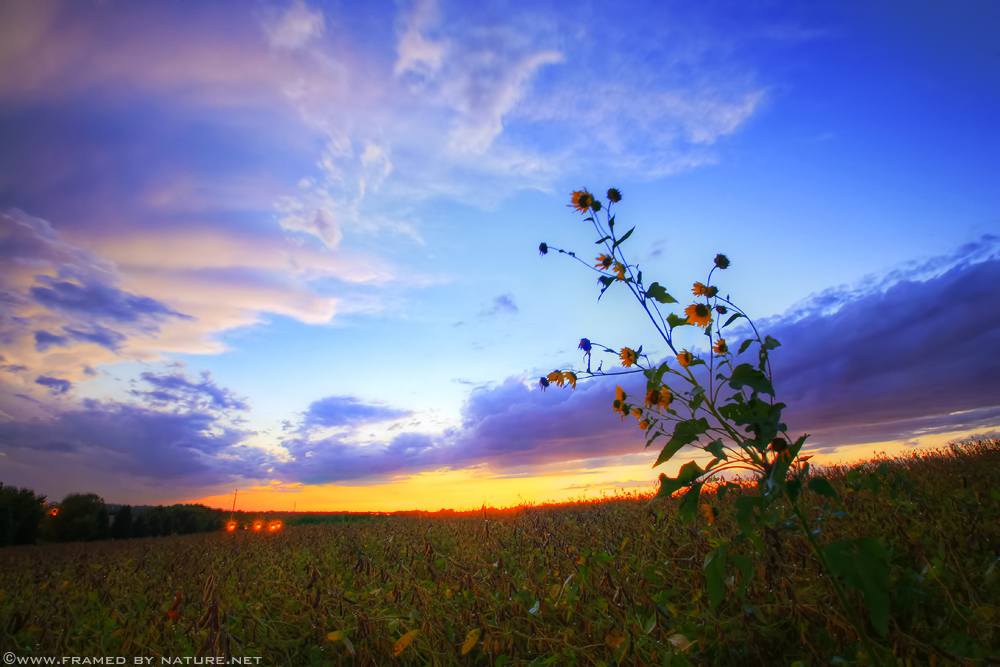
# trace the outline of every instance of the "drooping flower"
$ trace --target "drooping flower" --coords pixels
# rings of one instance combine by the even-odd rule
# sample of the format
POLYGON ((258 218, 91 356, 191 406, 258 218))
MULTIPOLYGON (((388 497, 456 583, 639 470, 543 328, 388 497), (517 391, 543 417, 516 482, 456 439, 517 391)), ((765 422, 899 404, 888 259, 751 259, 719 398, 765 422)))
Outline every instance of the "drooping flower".
POLYGON ((694 304, 684 309, 689 322, 703 328, 712 322, 712 310, 707 304, 694 304))
POLYGON ((661 386, 660 388, 648 391, 645 400, 647 405, 654 408, 660 406, 661 406, 667 409, 672 401, 672 394, 666 386, 661 386))
POLYGON ((548 378, 543 376, 544 377, 541 377, 539 381, 539 385, 543 392, 550 384, 548 378))
POLYGON ((608 200, 613 203, 617 203, 621 201, 622 196, 620 192, 617 188, 610 188, 607 193, 608 200))
POLYGON ((720 314, 720 315, 724 315, 727 314, 728 310, 725 306, 717 305, 715 307, 716 312, 720 314))
POLYGON ((621 386, 616 386, 616 396, 613 405, 613 410, 621 414, 623 420, 628 411, 628 407, 625 402, 626 398, 626 394, 621 386))
POLYGON ((682 367, 686 367, 690 365, 693 360, 693 356, 690 352, 685 349, 678 353, 677 358, 679 363, 682 367))
POLYGON ((719 338, 713 346, 713 350, 718 354, 723 355, 728 352, 728 347, 725 340, 723 338, 719 338))
POLYGON ((641 430, 647 430, 649 426, 649 424, 648 420, 644 419, 643 419, 639 421, 638 425, 641 430))
POLYGON ((708 289, 705 285, 699 282, 695 282, 692 291, 695 296, 702 296, 707 295, 708 289))
POLYGON ((556 383, 557 386, 562 387, 564 383, 563 376, 562 372, 557 370, 550 373, 547 377, 550 383, 556 383))
POLYGON ((591 208, 594 203, 594 196, 585 189, 573 192, 570 206, 579 212, 586 212, 591 208))
POLYGON ((614 263, 613 270, 616 275, 616 279, 621 281, 625 281, 626 279, 625 273, 626 267, 622 264, 616 261, 614 263))
POLYGON ((596 258, 597 264, 594 265, 595 267, 603 270, 607 270, 612 264, 613 258, 605 254, 601 254, 596 258))
POLYGON ((548 250, 548 247, 546 243, 542 242, 539 247, 539 251, 541 255, 547 254, 548 250))
POLYGON ((635 351, 630 348, 626 347, 621 350, 620 355, 621 362, 623 366, 627 367, 631 366, 637 362, 637 356, 635 351))
POLYGON ((592 347, 590 340, 586 338, 582 338, 579 343, 578 348, 584 351, 585 354, 590 354, 592 347))
POLYGON ((631 414, 638 419, 641 419, 643 412, 642 414, 642 409, 638 407, 633 407, 631 410, 631 414))
POLYGON ((714 261, 717 268, 724 270, 730 266, 730 261, 725 254, 717 254, 714 261))
POLYGON ((562 374, 564 382, 570 383, 568 384, 575 390, 578 378, 572 371, 567 371, 562 374))

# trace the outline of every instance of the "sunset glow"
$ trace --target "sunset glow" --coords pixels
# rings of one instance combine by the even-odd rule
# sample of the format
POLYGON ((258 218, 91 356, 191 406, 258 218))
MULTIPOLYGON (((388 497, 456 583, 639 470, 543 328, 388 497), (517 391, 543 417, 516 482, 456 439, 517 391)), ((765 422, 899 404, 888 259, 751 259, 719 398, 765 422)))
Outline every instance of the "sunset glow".
MULTIPOLYGON (((441 0, 337 4, 312 0, 264 0, 254 3, 10 1, 0 6, 0 481, 60 500, 71 492, 97 493, 111 504, 204 503, 243 512, 439 510, 591 499, 620 490, 653 491, 658 472, 674 473, 693 453, 658 469, 635 418, 614 411, 615 390, 648 398, 642 377, 587 379, 567 369, 632 369, 639 353, 686 369, 696 356, 713 354, 703 334, 715 314, 691 299, 717 287, 753 316, 758 329, 782 342, 772 355, 774 381, 790 434, 810 433, 804 452, 827 464, 996 435, 1000 426, 1000 187, 1000 63, 994 36, 1000 10, 987 2, 946 8, 898 3, 632 3, 609 16, 606 4, 551 1, 522 8, 441 0), (579 211, 611 188, 621 232, 635 226, 630 260, 682 301, 673 312, 694 322, 671 352, 623 287, 626 268, 596 248, 579 211), (597 270, 616 283, 602 298, 597 270)), ((715 355, 736 350, 743 337, 735 326, 715 355)), ((676 397, 658 396, 643 405, 667 408, 676 397)), ((249 529, 276 532, 282 524, 257 521, 249 529)))

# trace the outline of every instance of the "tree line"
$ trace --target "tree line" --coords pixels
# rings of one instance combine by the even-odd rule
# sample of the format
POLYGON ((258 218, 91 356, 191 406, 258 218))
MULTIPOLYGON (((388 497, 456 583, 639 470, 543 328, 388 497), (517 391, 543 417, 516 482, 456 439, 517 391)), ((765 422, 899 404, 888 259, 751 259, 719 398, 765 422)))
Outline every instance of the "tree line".
POLYGON ((0 547, 48 542, 91 541, 109 539, 124 539, 217 531, 222 529, 224 524, 223 512, 199 504, 141 507, 123 506, 111 515, 103 498, 93 493, 71 493, 57 505, 47 504, 45 495, 37 495, 32 489, 6 486, 0 481, 0 547))

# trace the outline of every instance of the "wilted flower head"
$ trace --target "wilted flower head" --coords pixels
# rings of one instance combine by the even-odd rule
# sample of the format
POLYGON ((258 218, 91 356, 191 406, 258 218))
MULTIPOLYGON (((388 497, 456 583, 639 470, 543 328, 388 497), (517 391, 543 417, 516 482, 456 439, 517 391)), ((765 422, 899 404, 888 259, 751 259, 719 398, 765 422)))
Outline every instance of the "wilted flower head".
POLYGON ((708 305, 702 304, 694 304, 685 308, 685 313, 690 323, 694 324, 700 327, 704 327, 708 325, 712 322, 712 310, 708 305))
POLYGON ((550 383, 547 377, 541 377, 539 381, 539 385, 543 391, 550 385, 550 383))
POLYGON ((544 243, 541 243, 539 247, 539 251, 541 255, 547 254, 548 250, 548 248, 547 244, 543 242, 544 243))
POLYGON ((626 394, 621 386, 617 386, 615 399, 613 403, 613 410, 616 412, 621 413, 623 420, 628 411, 628 407, 625 402, 626 398, 626 394))
POLYGON ((626 347, 621 350, 620 355, 621 362, 624 367, 629 367, 636 363, 637 359, 637 355, 635 351, 630 348, 626 347))
POLYGON ((567 371, 562 373, 562 377, 565 382, 569 383, 572 388, 575 389, 578 379, 575 373, 571 371, 567 371))
POLYGON ((724 270, 730 266, 730 261, 725 254, 717 254, 714 261, 717 268, 724 270))
POLYGON ((550 383, 555 382, 559 387, 563 386, 563 375, 561 371, 552 371, 546 378, 550 383))
POLYGON ((570 206, 575 210, 581 212, 586 212, 591 208, 595 201, 593 195, 585 189, 573 192, 570 206))
POLYGON ((616 275, 616 279, 622 281, 626 280, 625 272, 627 268, 622 264, 618 262, 614 262, 613 270, 616 275))
POLYGON ((613 203, 617 203, 621 201, 622 196, 620 192, 617 188, 610 188, 607 193, 608 200, 613 203))
POLYGON ((690 352, 685 349, 678 353, 677 358, 679 363, 682 367, 686 367, 690 365, 693 360, 693 356, 690 352))
POLYGON ((578 348, 582 350, 587 354, 591 353, 592 346, 590 340, 586 338, 582 338, 579 343, 578 348))

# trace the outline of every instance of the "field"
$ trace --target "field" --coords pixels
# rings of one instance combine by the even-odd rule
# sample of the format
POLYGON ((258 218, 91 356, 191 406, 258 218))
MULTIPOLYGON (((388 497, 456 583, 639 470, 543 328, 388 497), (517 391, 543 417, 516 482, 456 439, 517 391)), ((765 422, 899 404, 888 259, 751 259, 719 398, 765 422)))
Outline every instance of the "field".
MULTIPOLYGON (((143 656, 158 664, 207 664, 217 657, 261 658, 249 664, 576 665, 817 665, 859 661, 857 641, 801 535, 780 526, 767 530, 763 551, 753 554, 753 572, 727 572, 725 601, 712 610, 705 589, 704 560, 714 541, 734 533, 733 500, 748 489, 702 499, 719 511, 711 525, 706 511, 695 524, 677 522, 673 500, 650 505, 644 498, 625 495, 599 502, 482 511, 449 516, 383 516, 363 522, 288 528, 272 533, 237 532, 5 549, 0 552, 0 647, 19 656, 78 656, 81 665, 100 656, 143 656)), ((944 450, 826 470, 842 501, 839 515, 815 522, 821 541, 874 535, 889 548, 891 569, 889 634, 878 642, 892 650, 899 664, 1000 664, 1000 441, 984 440, 944 450)), ((809 493, 806 505, 822 505, 824 499, 809 493)), ((749 541, 731 549, 752 554, 749 541)))

